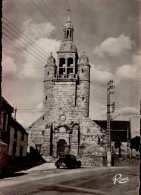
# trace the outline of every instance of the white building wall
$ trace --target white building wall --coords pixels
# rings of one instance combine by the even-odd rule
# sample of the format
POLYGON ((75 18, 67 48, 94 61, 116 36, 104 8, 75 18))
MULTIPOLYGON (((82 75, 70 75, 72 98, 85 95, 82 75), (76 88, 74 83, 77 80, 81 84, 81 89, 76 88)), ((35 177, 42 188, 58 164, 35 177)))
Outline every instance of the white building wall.
POLYGON ((22 133, 19 129, 17 135, 17 142, 16 155, 17 157, 20 156, 20 147, 23 147, 23 155, 22 156, 26 157, 27 155, 27 147, 28 135, 24 134, 24 139, 22 142, 22 133))
POLYGON ((14 136, 15 130, 11 125, 10 132, 10 141, 8 151, 8 155, 11 156, 12 156, 13 144, 15 140, 14 136))

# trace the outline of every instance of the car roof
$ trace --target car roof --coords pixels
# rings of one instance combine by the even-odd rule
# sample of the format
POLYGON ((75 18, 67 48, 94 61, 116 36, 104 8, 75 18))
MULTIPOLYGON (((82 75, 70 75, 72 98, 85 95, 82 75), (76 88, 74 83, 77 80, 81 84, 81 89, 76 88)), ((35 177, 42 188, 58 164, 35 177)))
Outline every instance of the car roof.
POLYGON ((73 156, 75 155, 67 154, 62 154, 59 156, 73 156))

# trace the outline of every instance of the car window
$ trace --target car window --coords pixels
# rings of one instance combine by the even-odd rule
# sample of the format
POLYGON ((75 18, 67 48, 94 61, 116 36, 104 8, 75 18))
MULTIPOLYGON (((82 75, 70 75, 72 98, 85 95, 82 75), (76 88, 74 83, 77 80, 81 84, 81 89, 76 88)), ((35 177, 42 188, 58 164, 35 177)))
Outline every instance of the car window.
POLYGON ((65 155, 61 155, 60 158, 61 159, 65 159, 67 157, 65 155))
POLYGON ((75 156, 71 156, 71 160, 72 159, 76 160, 75 156))

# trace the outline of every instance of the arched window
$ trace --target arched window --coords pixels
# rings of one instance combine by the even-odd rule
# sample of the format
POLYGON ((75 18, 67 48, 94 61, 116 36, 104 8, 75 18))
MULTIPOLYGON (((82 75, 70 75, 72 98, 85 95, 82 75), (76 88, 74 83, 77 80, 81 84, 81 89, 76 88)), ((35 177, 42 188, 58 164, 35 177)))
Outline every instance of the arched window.
POLYGON ((68 58, 67 63, 67 74, 72 74, 73 72, 73 58, 68 58))
POLYGON ((42 135, 44 135, 44 131, 42 131, 42 135))
POLYGON ((68 58, 67 63, 68 68, 69 67, 73 65, 73 58, 68 58))
POLYGON ((67 30, 67 39, 69 35, 69 30, 67 30))
POLYGON ((48 70, 48 74, 49 76, 49 72, 48 70))
POLYGON ((59 65, 59 74, 64 74, 65 72, 65 68, 63 67, 65 64, 65 58, 60 58, 59 65))
POLYGON ((82 101, 84 101, 84 97, 82 97, 82 101))
POLYGON ((83 68, 82 70, 82 74, 84 72, 83 68))
POLYGON ((65 58, 60 58, 59 67, 63 67, 63 66, 65 63, 65 58))
POLYGON ((47 96, 46 95, 45 100, 47 100, 47 96))

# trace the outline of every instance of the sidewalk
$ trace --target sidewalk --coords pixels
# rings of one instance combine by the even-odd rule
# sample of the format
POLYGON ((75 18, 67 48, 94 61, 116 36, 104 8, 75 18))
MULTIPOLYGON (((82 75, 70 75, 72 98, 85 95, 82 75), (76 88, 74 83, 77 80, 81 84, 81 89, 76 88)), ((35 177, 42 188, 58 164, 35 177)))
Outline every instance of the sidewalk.
POLYGON ((53 163, 45 163, 41 165, 39 165, 37 166, 29 169, 27 170, 23 170, 19 172, 22 173, 20 172, 29 173, 35 171, 39 171, 52 169, 56 168, 55 164, 53 163))

